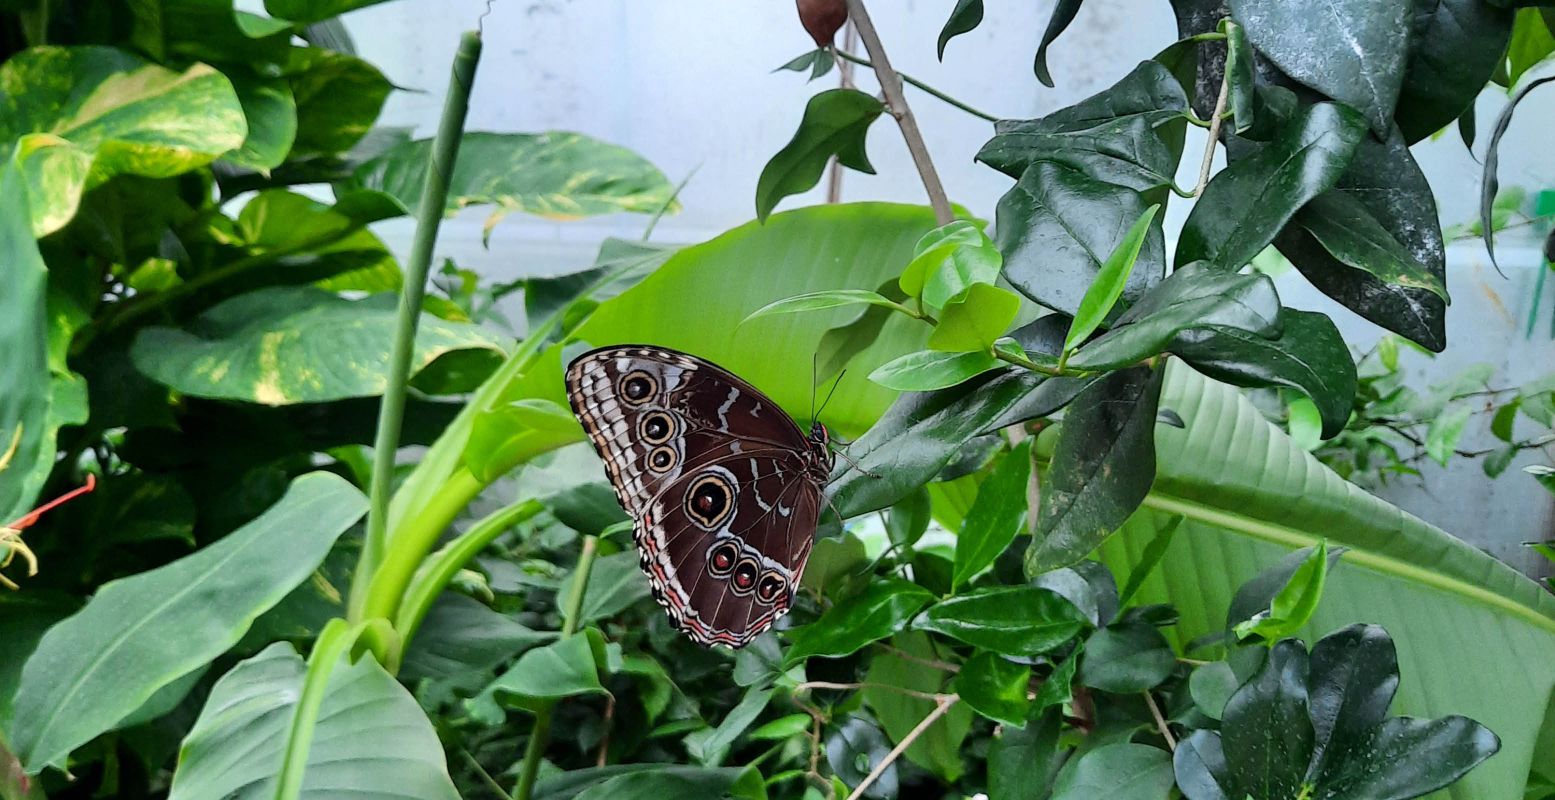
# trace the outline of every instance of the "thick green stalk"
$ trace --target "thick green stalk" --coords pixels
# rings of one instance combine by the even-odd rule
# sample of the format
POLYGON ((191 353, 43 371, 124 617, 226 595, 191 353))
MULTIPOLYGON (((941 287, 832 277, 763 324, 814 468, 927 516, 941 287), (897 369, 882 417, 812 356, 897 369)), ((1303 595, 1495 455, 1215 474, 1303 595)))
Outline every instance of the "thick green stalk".
POLYGON ((331 673, 343 654, 353 645, 363 626, 354 626, 337 617, 328 623, 317 639, 309 658, 302 691, 293 712, 276 787, 275 800, 295 800, 299 796, 318 714, 331 673))
POLYGON ((412 517, 395 527, 395 547, 381 558, 373 576, 365 587, 353 583, 353 594, 360 589, 365 598, 360 611, 363 618, 395 619, 406 589, 415 573, 442 533, 454 519, 487 485, 462 466, 448 478, 434 497, 412 517))
MULTIPOLYGON (((539 501, 530 499, 506 507, 490 514, 432 556, 413 577, 396 616, 394 626, 403 644, 410 641, 438 596, 462 567, 505 531, 539 513, 545 507, 539 501)), ((389 669, 396 673, 403 654, 403 646, 392 652, 389 669)))
MULTIPOLYGON (((552 712, 555 703, 550 703, 537 710, 535 722, 526 750, 518 782, 513 794, 516 800, 530 800, 540 762, 548 743, 552 712)), ((572 635, 576 630, 597 545, 597 536, 585 536, 573 580, 573 589, 568 607, 564 611, 562 630, 562 638, 572 635)))
POLYGON ((397 328, 376 433, 368 522, 364 549, 353 580, 350 602, 351 619, 362 620, 367 600, 366 590, 387 550, 388 511, 396 452, 398 447, 415 338, 437 232, 445 207, 449 182, 455 163, 468 107, 469 96, 481 49, 479 32, 464 33, 453 63, 450 85, 437 135, 434 141, 417 210, 417 224, 400 299, 397 328))

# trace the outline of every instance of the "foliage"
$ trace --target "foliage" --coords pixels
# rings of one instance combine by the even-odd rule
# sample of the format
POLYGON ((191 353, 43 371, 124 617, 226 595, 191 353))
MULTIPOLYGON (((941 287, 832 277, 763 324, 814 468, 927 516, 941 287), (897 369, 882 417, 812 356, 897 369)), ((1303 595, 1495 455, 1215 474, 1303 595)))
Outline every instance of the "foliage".
MULTIPOLYGON (((1485 555, 1357 490, 1302 450, 1330 436, 1329 458, 1384 418, 1445 459, 1482 385, 1406 398, 1382 349, 1356 366, 1331 320, 1283 305, 1268 278, 1245 267, 1272 245, 1339 303, 1431 351, 1446 346, 1442 228, 1408 145, 1457 120, 1508 55, 1523 98, 1542 73, 1527 31, 1544 18, 1475 0, 1418 9, 1402 0, 1337 0, 1319 25, 1276 0, 1174 3, 1183 39, 1092 98, 1035 120, 999 121, 978 158, 1015 181, 987 223, 951 209, 869 203, 775 211, 836 163, 868 172, 864 141, 875 120, 911 117, 858 89, 821 91, 755 186, 758 221, 684 248, 610 239, 576 272, 497 286, 448 263, 421 304, 397 262, 367 225, 420 211, 423 226, 466 204, 550 216, 674 210, 674 188, 640 156, 574 133, 466 133, 443 200, 427 168, 449 146, 372 128, 390 83, 350 51, 333 16, 369 2, 266 2, 264 16, 215 0, 119 4, 74 0, 3 13, 8 118, 0 186, 0 246, 14 272, 0 342, 15 359, 0 397, 0 504, 8 508, 5 547, 42 566, 0 600, 0 796, 326 797, 343 784, 368 797, 886 797, 930 791, 1012 798, 1416 797, 1515 798, 1552 777, 1555 598, 1485 555), (735 654, 690 644, 651 601, 619 508, 563 397, 562 367, 583 348, 628 341, 674 346, 720 362, 796 413, 835 375, 823 422, 849 439, 795 608, 780 628, 735 654), (1189 190, 1174 185, 1186 125, 1209 127, 1231 163, 1189 190), (1297 439, 1286 438, 1228 383, 1283 393, 1297 439), (387 443, 424 446, 406 466, 368 448, 379 397, 387 443), (1170 254, 1161 209, 1175 196, 1196 200, 1170 254), (98 489, 41 518, 26 510, 89 477, 98 489)), ((1549 428, 1552 387, 1494 394, 1507 448, 1538 446, 1511 433, 1515 414, 1549 428)), ((826 48, 840 3, 799 4, 823 47, 786 65, 818 77, 839 53, 826 48)), ((1033 70, 1045 84, 1081 3, 1063 1, 1040 37, 1033 70)), ((975 34, 984 3, 957 2, 937 45, 975 34)))

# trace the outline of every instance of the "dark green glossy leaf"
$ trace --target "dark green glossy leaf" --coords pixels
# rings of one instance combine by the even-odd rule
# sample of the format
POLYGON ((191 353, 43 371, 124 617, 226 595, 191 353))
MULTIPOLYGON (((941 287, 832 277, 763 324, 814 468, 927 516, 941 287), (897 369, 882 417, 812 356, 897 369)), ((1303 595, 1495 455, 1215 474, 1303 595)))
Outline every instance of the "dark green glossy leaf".
POLYGON ((686 738, 688 753, 705 766, 716 766, 723 763, 733 742, 748 728, 766 707, 773 693, 771 688, 753 686, 748 689, 738 704, 727 713, 717 727, 706 731, 706 735, 698 737, 690 736, 686 738))
POLYGON ((865 139, 869 127, 885 108, 878 99, 855 89, 834 89, 817 94, 808 103, 799 127, 794 136, 763 168, 756 190, 756 210, 758 219, 764 220, 784 197, 806 191, 817 184, 830 157, 835 156, 843 166, 869 174, 875 173, 865 151, 865 139))
POLYGON ((311 155, 330 155, 347 151, 359 142, 378 118, 383 105, 393 86, 375 66, 354 56, 330 50, 310 48, 294 48, 290 52, 285 72, 296 106, 296 134, 290 157, 295 158, 311 155))
POLYGON ((1227 764, 1235 782, 1233 797, 1295 797, 1299 794, 1313 746, 1313 729, 1308 714, 1306 681, 1308 669, 1308 656, 1302 643, 1296 640, 1284 640, 1275 645, 1262 669, 1233 695, 1224 709, 1222 724, 1222 743, 1227 764))
POLYGON ((1272 339, 1242 330, 1217 326, 1184 331, 1172 340, 1170 351, 1209 377, 1243 387, 1278 386, 1300 391, 1315 403, 1322 417, 1322 437, 1329 438, 1338 434, 1348 422, 1357 386, 1357 374, 1349 350, 1334 323, 1325 314, 1282 308, 1279 313, 1280 336, 1272 339))
POLYGON ((1035 587, 997 587, 972 592, 935 603, 913 622, 915 628, 939 633, 994 652, 1017 657, 1027 657, 1052 650, 1074 637, 1085 621, 1069 601, 1050 591, 1035 587))
POLYGON ((978 152, 977 159, 1017 180, 1035 162, 1048 161, 1074 169, 1100 182, 1116 184, 1143 191, 1169 184, 1176 168, 1177 156, 1158 133, 1159 126, 1185 111, 1188 102, 1178 81, 1158 62, 1145 61, 1111 88, 1042 118, 1030 120, 1003 120, 995 124, 995 136, 978 152))
MULTIPOLYGON (((1274 597, 1289 584, 1294 573, 1306 563, 1315 548, 1309 547, 1292 552, 1239 587, 1228 608, 1225 626, 1227 630, 1237 623, 1250 618, 1271 606, 1274 597)), ((1330 570, 1347 549, 1342 547, 1330 547, 1328 553, 1330 570)))
POLYGON ((982 22, 984 14, 983 0, 958 0, 939 35, 937 43, 937 56, 942 62, 947 43, 956 36, 972 31, 982 22))
POLYGON ((1252 44, 1286 74, 1327 96, 1362 111, 1379 137, 1389 130, 1401 87, 1410 40, 1408 34, 1414 8, 1411 0, 1321 0, 1316 4, 1291 0, 1230 0, 1229 6, 1237 22, 1245 26, 1252 44))
POLYGON ((1222 746, 1220 734, 1215 731, 1200 729, 1179 742, 1173 757, 1174 773, 1178 787, 1188 800, 1240 800, 1231 795, 1227 787, 1231 785, 1228 766, 1222 746))
MULTIPOLYGON (((1513 13, 1483 0, 1415 0, 1413 30, 1395 119, 1408 143, 1420 141, 1465 114, 1472 120, 1472 102, 1489 81, 1506 50, 1512 29, 1513 13)), ((1472 145, 1471 132, 1466 141, 1472 145)))
POLYGON ((1021 302, 1020 297, 1014 293, 988 283, 976 283, 946 304, 928 344, 930 349, 951 352, 985 351, 1004 334, 1019 313, 1021 302))
POLYGON ((1110 570, 1099 562, 1086 560, 1071 566, 1045 572, 1030 579, 1029 584, 1053 591, 1068 600, 1093 627, 1105 627, 1116 617, 1119 607, 1118 589, 1110 570))
POLYGON ((1104 691, 1122 694, 1142 692, 1154 688, 1167 678, 1176 666, 1176 656, 1167 640, 1155 627, 1141 623, 1129 623, 1101 629, 1088 639, 1079 677, 1086 686, 1104 691))
POLYGON ((1380 626, 1356 624, 1324 637, 1311 648, 1308 684, 1308 704, 1314 729, 1314 746, 1312 760, 1306 775, 1308 781, 1315 781, 1332 765, 1344 760, 1346 751, 1365 745, 1374 728, 1385 720, 1399 683, 1398 660, 1392 640, 1380 626))
MULTIPOLYGON (((1480 218, 1483 231, 1494 231, 1494 206, 1499 187, 1498 167, 1500 142, 1510 125, 1514 111, 1530 92, 1540 86, 1555 80, 1555 75, 1531 80, 1518 87, 1494 123, 1483 161, 1480 210, 1480 218)), ((1495 265, 1494 236, 1487 233, 1484 237, 1488 254, 1495 265)), ((1441 347, 1431 348, 1439 352, 1446 345, 1444 341, 1441 347)))
POLYGON ((275 76, 262 76, 252 69, 239 66, 228 66, 224 71, 241 105, 248 129, 242 145, 224 156, 225 161, 253 170, 270 170, 282 164, 291 150, 297 131, 297 106, 290 84, 283 78, 275 76))
POLYGON ((976 500, 967 514, 956 540, 952 590, 958 588, 993 563, 1011 544, 1024 525, 1027 512, 1026 488, 1031 469, 1031 440, 1027 439, 1009 453, 982 484, 976 500))
POLYGON ((988 757, 988 800, 1044 800, 1056 773, 1056 759, 1059 753, 1059 737, 1063 727, 1061 714, 1055 710, 1027 721, 1023 727, 1006 725, 992 742, 988 757))
MULTIPOLYGON (((1431 188, 1400 133, 1396 130, 1382 142, 1365 136, 1335 190, 1354 196, 1367 209, 1375 221, 1436 277, 1445 281, 1445 258, 1441 230, 1431 188)), ((1445 302, 1429 291, 1391 285, 1333 259, 1312 236, 1296 226, 1288 226, 1274 243, 1316 288, 1367 319, 1437 352, 1445 347, 1445 302)))
POLYGON ((888 536, 892 543, 899 546, 910 546, 916 543, 926 531, 931 518, 931 503, 927 491, 921 489, 908 495, 890 508, 886 526, 888 536))
POLYGON ((1186 221, 1176 250, 1176 263, 1184 264, 1203 259, 1230 271, 1239 269, 1265 248, 1303 205, 1335 184, 1348 165, 1359 141, 1366 135, 1364 121, 1353 109, 1334 103, 1319 103, 1306 107, 1285 125, 1278 136, 1251 156, 1239 158, 1212 179, 1186 221))
POLYGON ((993 653, 981 652, 964 663, 952 684, 952 688, 965 703, 984 716, 1007 725, 1016 726, 1024 725, 1030 704, 1027 698, 1027 685, 1032 672, 1029 666, 1007 660, 993 653))
POLYGON ((1196 667, 1189 679, 1190 694, 1198 711, 1211 719, 1218 720, 1222 718, 1225 706, 1231 696, 1238 689, 1239 682, 1230 665, 1222 661, 1216 661, 1196 667))
POLYGON ((869 376, 871 380, 883 386, 900 391, 921 392, 949 388, 981 374, 999 368, 1002 363, 985 351, 951 353, 929 350, 905 355, 879 366, 869 376))
POLYGON ((1094 800, 1099 797, 1114 800, 1162 800, 1167 797, 1174 783, 1172 759, 1168 752, 1151 746, 1124 742, 1105 745, 1081 754, 1066 765, 1057 778, 1051 800, 1094 800))
POLYGON ((1432 720, 1397 717, 1386 720, 1369 733, 1368 742, 1340 765, 1325 770, 1319 779, 1320 790, 1312 796, 1329 800, 1352 797, 1410 798, 1423 796, 1454 782, 1498 751, 1501 743, 1493 732, 1473 720, 1459 715, 1432 720))
POLYGON ((1131 515, 1148 492, 1155 478, 1154 429, 1161 384, 1161 373, 1142 367, 1112 373, 1082 392, 1066 412, 1047 480, 1043 482, 1039 529, 1024 562, 1028 576, 1080 561, 1131 515))
POLYGON ((990 432, 1033 419, 1049 416, 1068 405, 1091 384, 1100 379, 1100 375, 1081 378, 1071 377, 1056 377, 1043 380, 998 418, 986 426, 986 430, 990 432))
POLYGON ((1044 680, 1032 702, 1035 711, 1042 711, 1050 707, 1060 707, 1071 702, 1073 695, 1073 688, 1078 669, 1078 665, 1084 654, 1084 643, 1080 642, 1074 651, 1054 666, 1053 670, 1044 680))
POLYGON ((1256 107, 1255 54, 1242 26, 1228 18, 1222 26, 1226 36, 1227 52, 1225 67, 1228 78, 1228 108, 1234 120, 1234 129, 1238 134, 1249 130, 1254 124, 1256 107))
POLYGON ((1039 81, 1050 88, 1055 87, 1047 65, 1047 49, 1069 25, 1077 14, 1083 0, 1057 0, 1047 26, 1044 32, 1034 60, 1034 71, 1039 81))
MULTIPOLYGON (((860 784, 869 773, 872 765, 882 762, 891 750, 891 743, 880 728, 867 719, 851 715, 826 741, 826 755, 835 780, 854 785, 860 784)), ((896 795, 898 788, 898 771, 894 762, 884 770, 865 795, 880 800, 888 800, 896 795)))
POLYGON ((1409 251, 1372 217, 1366 206, 1358 199, 1347 193, 1329 191, 1315 198, 1298 213, 1294 221, 1314 237, 1335 258, 1346 265, 1369 273, 1379 280, 1395 286, 1428 290, 1444 301, 1449 301, 1443 279, 1413 257, 1409 251))
POLYGON ((814 656, 838 657, 848 655, 868 644, 886 638, 903 629, 905 623, 933 599, 933 595, 921 587, 900 579, 886 579, 872 584, 862 593, 836 604, 814 622, 791 632, 792 644, 786 656, 787 663, 792 664, 814 656))
POLYGON ((1197 262, 1178 269, 1171 276, 1148 292, 1120 318, 1111 330, 1084 346, 1068 362, 1080 369, 1116 369, 1135 364, 1165 351, 1176 336, 1190 329, 1213 325, 1232 328, 1257 335, 1273 337, 1279 333, 1280 308, 1278 295, 1270 278, 1258 273, 1246 274, 1223 271, 1207 263, 1197 262))
MULTIPOLYGON (((936 657, 936 648, 927 635, 909 631, 891 639, 891 646, 915 658, 910 659, 888 652, 875 655, 865 676, 864 700, 893 741, 901 742, 935 709, 936 702, 927 698, 910 696, 891 688, 896 687, 932 694, 941 692, 951 674, 922 662, 936 657)), ((973 709, 957 702, 937 721, 924 730, 905 750, 906 758, 948 781, 955 781, 966 770, 960 751, 974 718, 973 709)))
MULTIPOLYGON (((1098 181, 1080 172, 1053 163, 1041 162, 1031 165, 998 204, 996 225, 999 248, 1005 258, 1004 276, 1019 292, 1048 307, 1074 316, 1106 258, 1123 242, 1129 227, 1149 207, 1141 194, 1131 189, 1098 181)), ((1165 262, 1163 238, 1159 224, 1152 224, 1133 272, 1124 288, 1123 299, 1131 303, 1162 277, 1165 262)))
POLYGON ((1136 220, 1117 247, 1102 265, 1093 283, 1087 290, 1076 312, 1064 341, 1063 350, 1071 351, 1090 337, 1111 313, 1122 294, 1124 287, 1132 273, 1137 257, 1160 205, 1152 205, 1136 220))
POLYGON ((466 595, 447 592, 433 605, 406 651, 400 675, 410 680, 422 678, 451 679, 489 670, 528 649, 556 638, 557 633, 534 630, 466 595))

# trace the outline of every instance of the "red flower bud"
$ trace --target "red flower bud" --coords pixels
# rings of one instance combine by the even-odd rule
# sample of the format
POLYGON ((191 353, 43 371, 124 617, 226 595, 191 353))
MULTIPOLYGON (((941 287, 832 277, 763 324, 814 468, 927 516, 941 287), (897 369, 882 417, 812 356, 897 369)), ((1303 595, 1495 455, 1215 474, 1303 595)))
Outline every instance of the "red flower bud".
POLYGON ((845 0, 796 0, 800 20, 802 25, 820 48, 831 45, 837 31, 846 23, 848 16, 845 0))

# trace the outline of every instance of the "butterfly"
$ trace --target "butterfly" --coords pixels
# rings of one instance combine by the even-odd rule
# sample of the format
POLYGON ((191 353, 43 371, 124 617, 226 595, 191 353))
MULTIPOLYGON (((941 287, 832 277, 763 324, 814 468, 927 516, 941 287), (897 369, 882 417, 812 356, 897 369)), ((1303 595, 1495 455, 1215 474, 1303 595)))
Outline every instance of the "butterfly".
POLYGON ((817 421, 806 434, 778 405, 746 381, 705 359, 657 346, 625 345, 595 349, 572 360, 565 375, 569 401, 602 460, 620 503, 634 521, 634 536, 653 597, 665 608, 676 627, 698 643, 741 648, 770 627, 790 608, 812 546, 824 492, 834 461, 826 428, 817 421))

